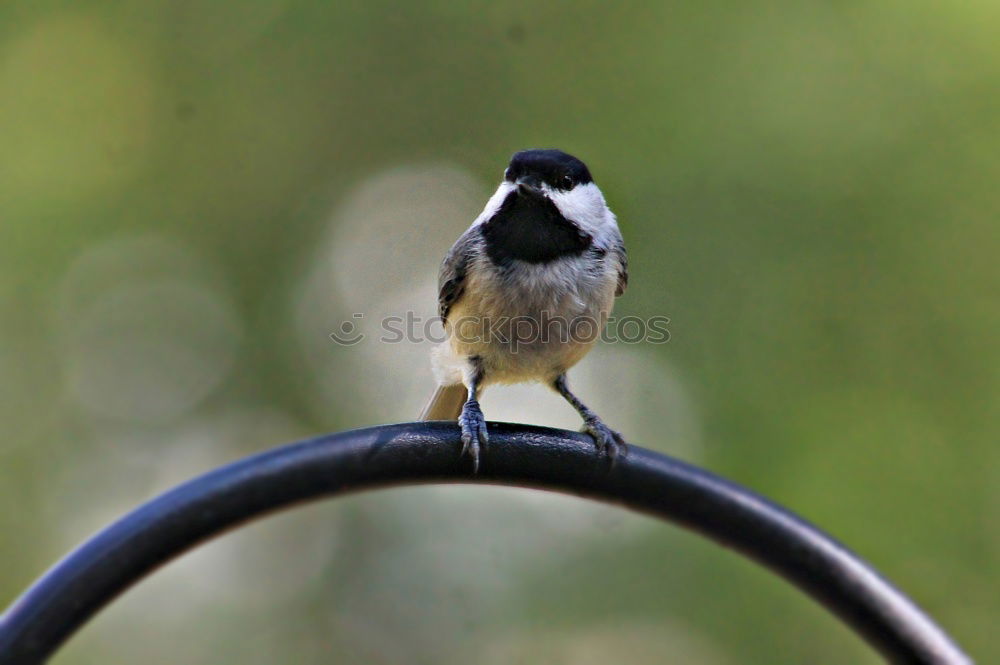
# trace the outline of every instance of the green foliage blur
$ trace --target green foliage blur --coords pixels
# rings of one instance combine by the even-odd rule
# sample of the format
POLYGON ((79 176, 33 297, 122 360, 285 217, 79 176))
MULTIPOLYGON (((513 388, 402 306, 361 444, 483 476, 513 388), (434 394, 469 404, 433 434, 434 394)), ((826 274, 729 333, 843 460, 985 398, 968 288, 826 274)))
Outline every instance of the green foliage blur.
MULTIPOLYGON (((415 2, 38 0, 0 6, 0 606, 80 540, 136 504, 200 472, 266 447, 324 431, 413 418, 431 388, 427 345, 335 345, 327 336, 355 313, 434 309, 436 263, 485 202, 513 151, 556 146, 585 159, 617 215, 630 251, 631 283, 618 314, 670 316, 670 343, 599 350, 581 363, 585 400, 638 443, 686 457, 784 503, 840 538, 915 598, 980 662, 1000 661, 1000 452, 1000 306, 1000 4, 981 0, 966 3, 902 2, 415 2)), ((876 663, 865 645, 786 583, 696 536, 602 505, 514 490, 453 487, 397 490, 299 509, 224 537, 159 572, 103 613, 61 652, 55 663, 655 663, 876 663)), ((536 421, 525 394, 552 410, 566 408, 542 389, 517 395, 486 417, 536 421)))

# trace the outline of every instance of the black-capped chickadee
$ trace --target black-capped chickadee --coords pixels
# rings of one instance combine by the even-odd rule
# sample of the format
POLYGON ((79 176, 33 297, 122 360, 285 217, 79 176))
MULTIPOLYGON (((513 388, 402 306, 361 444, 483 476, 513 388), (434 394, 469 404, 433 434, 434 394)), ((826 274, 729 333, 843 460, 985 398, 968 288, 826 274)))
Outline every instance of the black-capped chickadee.
POLYGON ((467 231, 460 236, 443 261, 439 275, 439 312, 449 338, 433 352, 433 367, 439 386, 421 415, 421 420, 458 420, 462 429, 463 453, 469 452, 478 471, 480 446, 488 443, 487 426, 477 398, 487 384, 540 381, 556 389, 579 413, 599 449, 613 458, 625 448, 624 440, 569 390, 565 373, 591 349, 610 315, 615 297, 623 294, 628 280, 626 250, 615 218, 584 162, 559 150, 528 150, 514 154, 499 187, 467 231))

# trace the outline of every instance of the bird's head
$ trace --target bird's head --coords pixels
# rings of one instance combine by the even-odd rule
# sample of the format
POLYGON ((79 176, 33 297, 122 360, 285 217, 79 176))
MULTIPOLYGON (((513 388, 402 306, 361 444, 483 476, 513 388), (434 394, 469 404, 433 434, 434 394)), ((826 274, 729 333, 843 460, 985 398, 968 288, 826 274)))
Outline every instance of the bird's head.
POLYGON ((533 149, 515 153, 505 171, 503 180, 476 223, 485 223, 497 216, 516 217, 534 224, 548 225, 549 220, 561 218, 599 242, 608 232, 610 227, 616 227, 615 215, 608 209, 602 193, 595 183, 587 166, 580 159, 556 149, 533 149))

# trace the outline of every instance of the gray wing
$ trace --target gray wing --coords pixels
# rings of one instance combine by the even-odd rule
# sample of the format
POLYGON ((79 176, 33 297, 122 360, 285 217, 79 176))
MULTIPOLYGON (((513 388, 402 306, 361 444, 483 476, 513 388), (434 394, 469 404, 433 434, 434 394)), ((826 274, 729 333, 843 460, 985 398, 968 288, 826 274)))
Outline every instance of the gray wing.
POLYGON ((618 261, 618 267, 617 284, 615 294, 616 297, 620 296, 625 292, 628 282, 628 258, 623 239, 619 232, 614 240, 611 249, 611 253, 618 261))
POLYGON ((480 230, 476 228, 470 228, 454 244, 442 262, 439 273, 438 288, 438 313, 444 323, 452 306, 457 302, 464 292, 467 270, 476 252, 480 237, 480 230))

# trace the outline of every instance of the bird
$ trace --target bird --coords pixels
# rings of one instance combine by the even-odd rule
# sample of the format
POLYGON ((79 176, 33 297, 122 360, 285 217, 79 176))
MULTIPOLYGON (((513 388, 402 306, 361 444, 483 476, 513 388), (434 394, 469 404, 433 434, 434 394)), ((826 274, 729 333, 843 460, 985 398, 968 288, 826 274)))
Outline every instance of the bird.
POLYGON ((609 318, 616 298, 625 292, 628 281, 628 258, 617 220, 582 160, 557 149, 529 149, 513 154, 502 180, 482 211, 448 251, 440 266, 438 284, 438 310, 447 338, 432 350, 432 369, 438 385, 421 414, 420 420, 457 420, 461 429, 462 455, 471 455, 474 472, 478 472, 481 452, 488 444, 488 428, 478 399, 488 385, 538 381, 551 387, 577 410, 598 451, 613 461, 626 451, 625 440, 570 390, 566 374, 593 346, 609 318))

